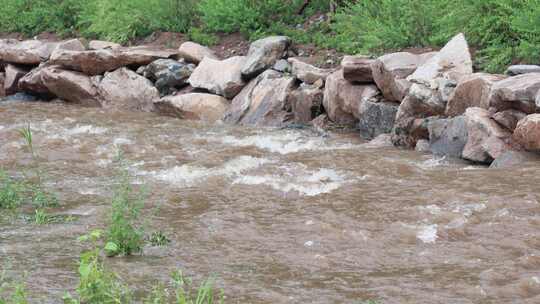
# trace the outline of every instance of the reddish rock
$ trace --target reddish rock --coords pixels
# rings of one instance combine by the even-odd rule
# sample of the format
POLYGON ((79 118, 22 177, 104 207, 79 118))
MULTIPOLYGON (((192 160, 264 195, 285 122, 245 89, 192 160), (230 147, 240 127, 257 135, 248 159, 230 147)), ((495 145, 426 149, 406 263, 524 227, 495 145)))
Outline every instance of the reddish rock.
POLYGON ((513 137, 516 141, 522 145, 526 150, 531 151, 540 151, 540 114, 531 114, 519 121, 515 129, 513 137))
POLYGON ((341 66, 343 70, 343 74, 345 79, 352 82, 369 83, 373 83, 374 81, 371 66, 375 60, 369 58, 365 56, 344 56, 344 57, 341 63, 341 66))
POLYGON ((86 48, 82 42, 78 39, 71 39, 58 43, 53 51, 62 50, 78 51, 82 51, 86 50, 86 48))
POLYGON ((205 57, 209 57, 211 59, 218 60, 217 55, 210 49, 206 47, 196 43, 189 41, 182 44, 179 49, 179 56, 189 62, 197 64, 201 62, 205 57))
POLYGON ((0 97, 4 97, 5 95, 4 83, 5 79, 5 73, 1 72, 3 73, 0 73, 0 97))
POLYGON ((135 111, 152 111, 154 104, 159 98, 159 92, 149 80, 126 68, 121 68, 113 72, 106 73, 99 85, 98 92, 102 107, 135 111))
POLYGON ((220 120, 227 110, 230 104, 228 100, 223 97, 217 95, 202 93, 192 93, 188 94, 164 97, 155 103, 155 107, 159 113, 176 117, 183 119, 196 120, 200 120, 208 122, 214 122, 220 120))
POLYGON ((246 84, 242 78, 241 71, 247 57, 237 56, 221 61, 206 57, 204 58, 191 75, 188 81, 192 87, 207 90, 212 93, 223 96, 229 99, 234 97, 243 89, 246 84))
POLYGON ((48 69, 57 68, 59 67, 50 66, 43 64, 38 67, 32 70, 19 80, 19 88, 23 91, 34 93, 40 95, 50 95, 49 89, 48 89, 43 82, 42 77, 43 73, 48 69))
POLYGON ((6 95, 11 95, 17 93, 19 90, 19 80, 30 71, 26 68, 21 66, 17 66, 12 64, 7 64, 5 70, 4 90, 6 95))
POLYGON ((56 67, 52 67, 49 69, 45 69, 42 74, 41 78, 44 84, 51 93, 66 101, 80 104, 86 106, 101 106, 98 96, 98 91, 97 87, 100 81, 95 77, 90 77, 79 72, 64 70, 56 67))
POLYGON ((453 92, 450 96, 447 104, 445 114, 448 116, 458 116, 464 113, 467 108, 472 107, 478 107, 488 109, 489 107, 489 97, 491 89, 494 83, 505 78, 503 75, 495 75, 483 73, 477 73, 468 75, 462 78, 453 92))
POLYGON ((511 139, 512 134, 503 128, 490 118, 490 113, 484 109, 474 107, 466 110, 465 115, 468 137, 467 142, 462 153, 463 158, 471 161, 489 164, 503 153, 514 149, 511 139))
POLYGON ((285 76, 277 71, 267 70, 249 83, 233 100, 230 109, 224 116, 224 121, 244 125, 267 126, 282 126, 292 121, 294 116, 292 112, 291 99, 292 92, 295 88, 295 78, 289 76, 285 76))
POLYGON ((302 84, 299 88, 292 93, 291 98, 291 103, 295 121, 299 123, 308 123, 318 116, 322 111, 322 105, 324 93, 322 89, 315 85, 310 85, 302 84))
POLYGON ((518 122, 527 116, 526 114, 517 110, 509 109, 511 110, 507 110, 500 112, 498 112, 492 115, 492 119, 493 119, 508 130, 512 132, 514 131, 516 127, 518 122))
POLYGON ((378 58, 374 61, 371 67, 374 80, 377 85, 382 92, 385 99, 389 101, 396 101, 401 102, 407 94, 411 84, 406 78, 413 73, 416 69, 430 58, 437 53, 428 53, 420 55, 417 55, 406 52, 400 52, 385 55, 378 58))
POLYGON ((39 65, 40 63, 48 60, 56 46, 55 43, 44 42, 36 40, 29 40, 20 42, 20 41, 12 39, 8 39, 4 40, 0 40, 0 61, 11 63, 26 65, 39 65))
POLYGON ((504 79, 493 84, 489 98, 489 106, 499 111, 510 109, 516 109, 528 114, 534 113, 539 109, 536 104, 536 96, 540 89, 540 73, 528 73, 504 79))
POLYGON ((289 58, 288 61, 292 66, 292 74, 301 81, 307 84, 313 84, 321 79, 325 83, 326 79, 333 71, 329 69, 321 69, 306 63, 297 58, 289 58))
POLYGON ((375 85, 356 85, 351 83, 343 78, 343 71, 340 70, 333 73, 327 78, 323 101, 323 105, 329 118, 335 123, 352 126, 358 122, 360 103, 364 101, 377 101, 380 94, 380 92, 375 85))
POLYGON ((93 40, 89 42, 88 47, 91 50, 111 49, 115 49, 123 47, 121 45, 113 42, 103 41, 97 40, 93 40))

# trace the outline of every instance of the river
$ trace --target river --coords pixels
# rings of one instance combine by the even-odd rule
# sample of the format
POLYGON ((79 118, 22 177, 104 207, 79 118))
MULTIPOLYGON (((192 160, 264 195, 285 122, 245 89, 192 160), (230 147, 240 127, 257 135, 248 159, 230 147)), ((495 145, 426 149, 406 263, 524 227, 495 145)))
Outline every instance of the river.
POLYGON ((173 241, 166 247, 145 247, 144 255, 107 259, 106 263, 136 289, 147 289, 158 280, 166 280, 173 269, 180 269, 198 281, 215 274, 218 287, 224 289, 227 303, 358 303, 369 298, 385 303, 540 303, 540 166, 511 169, 490 169, 463 162, 390 147, 373 147, 354 134, 329 133, 322 134, 306 129, 258 129, 218 124, 212 125, 143 113, 118 112, 53 103, 4 103, 0 105, 0 167, 15 175, 31 161, 17 130, 29 123, 34 133, 34 144, 47 175, 46 184, 58 194, 61 204, 50 212, 76 216, 75 222, 39 226, 18 220, 0 224, 0 261, 8 261, 13 266, 7 274, 14 277, 24 276, 34 302, 59 303, 65 290, 73 290, 77 285, 77 261, 83 247, 77 240, 80 235, 106 224, 115 172, 113 161, 119 149, 123 151, 135 184, 145 184, 149 192, 144 217, 148 231, 162 230, 173 241))

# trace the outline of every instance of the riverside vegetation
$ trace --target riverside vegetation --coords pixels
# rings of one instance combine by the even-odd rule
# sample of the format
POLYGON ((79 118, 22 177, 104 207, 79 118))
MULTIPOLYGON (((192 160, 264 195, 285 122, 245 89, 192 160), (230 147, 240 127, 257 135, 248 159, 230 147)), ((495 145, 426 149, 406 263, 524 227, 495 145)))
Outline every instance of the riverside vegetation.
POLYGON ((364 53, 379 54, 388 50, 412 47, 441 47, 457 32, 463 32, 468 38, 470 44, 477 50, 476 61, 482 69, 491 72, 499 72, 512 62, 535 63, 540 55, 540 0, 464 0, 450 1, 428 0, 367 0, 363 1, 293 0, 123 0, 91 0, 87 1, 71 0, 0 0, 0 13, 3 17, 0 32, 20 32, 30 36, 46 31, 54 32, 69 36, 80 36, 112 40, 123 43, 145 36, 154 31, 169 31, 186 33, 191 40, 207 45, 217 41, 215 33, 240 32, 252 40, 270 35, 286 35, 301 43, 313 43, 321 47, 334 48, 347 53, 364 53), (329 16, 327 22, 309 22, 317 15, 329 16), (339 5, 335 12, 330 11, 331 3, 339 5))
MULTIPOLYGON (((79 284, 73 297, 68 291, 62 299, 65 304, 77 304, 82 303, 93 304, 132 303, 134 299, 134 291, 124 284, 121 278, 105 266, 101 256, 111 257, 121 255, 125 256, 142 252, 145 241, 144 231, 140 216, 145 201, 144 192, 136 192, 133 188, 131 179, 125 165, 125 161, 119 153, 118 162, 120 168, 111 204, 111 216, 104 231, 98 229, 80 237, 79 241, 89 243, 89 249, 81 254, 78 268, 79 284)), ((41 225, 75 220, 72 216, 51 215, 46 212, 46 208, 57 206, 58 200, 53 192, 46 190, 44 185, 45 173, 40 166, 39 159, 34 144, 31 126, 18 130, 25 142, 25 147, 32 156, 31 173, 25 172, 20 180, 9 176, 7 172, 0 170, 0 211, 10 210, 14 215, 28 201, 35 208, 32 222, 41 225)), ((184 277, 181 271, 173 271, 170 284, 159 283, 144 298, 143 303, 154 304, 176 303, 181 304, 204 304, 223 303, 224 298, 223 291, 216 291, 212 278, 203 282, 199 288, 195 288, 190 280, 184 277)), ((8 264, 4 262, 0 269, 0 304, 24 304, 29 303, 27 290, 24 283, 7 279, 8 264)), ((170 241, 162 231, 152 233, 148 240, 152 246, 165 246, 170 241)))

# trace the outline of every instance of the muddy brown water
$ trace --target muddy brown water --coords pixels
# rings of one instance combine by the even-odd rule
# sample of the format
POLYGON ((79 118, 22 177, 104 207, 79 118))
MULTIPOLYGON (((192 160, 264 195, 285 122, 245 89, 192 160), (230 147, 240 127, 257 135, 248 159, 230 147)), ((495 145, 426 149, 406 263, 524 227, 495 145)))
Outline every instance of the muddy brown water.
POLYGON ((392 148, 372 148, 353 134, 329 134, 325 137, 308 130, 255 129, 222 125, 209 125, 143 113, 113 113, 106 110, 48 103, 0 103, 0 166, 15 176, 30 161, 17 130, 29 122, 34 131, 35 145, 47 174, 47 185, 58 193, 62 205, 54 213, 75 215, 78 219, 73 223, 38 226, 18 220, 0 224, 0 259, 11 263, 10 277, 24 277, 35 303, 60 303, 64 290, 73 290, 77 284, 76 268, 79 255, 84 247, 75 239, 91 229, 103 227, 108 212, 116 151, 122 149, 136 184, 145 184, 149 191, 146 213, 147 231, 163 230, 173 242, 169 246, 158 248, 146 247, 143 256, 108 259, 107 264, 137 290, 146 290, 158 280, 166 280, 173 269, 180 269, 197 281, 214 274, 219 287, 225 289, 226 303, 358 303, 367 299, 376 299, 383 303, 540 303, 540 166, 515 169, 494 170, 465 163, 392 148))

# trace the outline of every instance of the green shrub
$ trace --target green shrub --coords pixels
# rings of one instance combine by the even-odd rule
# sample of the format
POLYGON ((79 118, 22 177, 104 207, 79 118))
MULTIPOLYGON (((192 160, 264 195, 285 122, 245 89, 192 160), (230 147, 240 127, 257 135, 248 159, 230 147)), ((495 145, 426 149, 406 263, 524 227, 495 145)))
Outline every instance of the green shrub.
POLYGON ((188 36, 191 41, 207 46, 211 46, 216 44, 218 41, 218 37, 212 33, 208 33, 207 30, 197 27, 191 27, 193 28, 189 29, 188 36))
POLYGON ((105 247, 107 255, 111 256, 122 255, 128 255, 141 252, 144 244, 144 230, 140 221, 140 213, 144 205, 144 192, 135 192, 131 184, 131 180, 126 168, 122 167, 118 179, 118 184, 114 190, 112 201, 111 216, 106 232, 106 243, 105 247))

